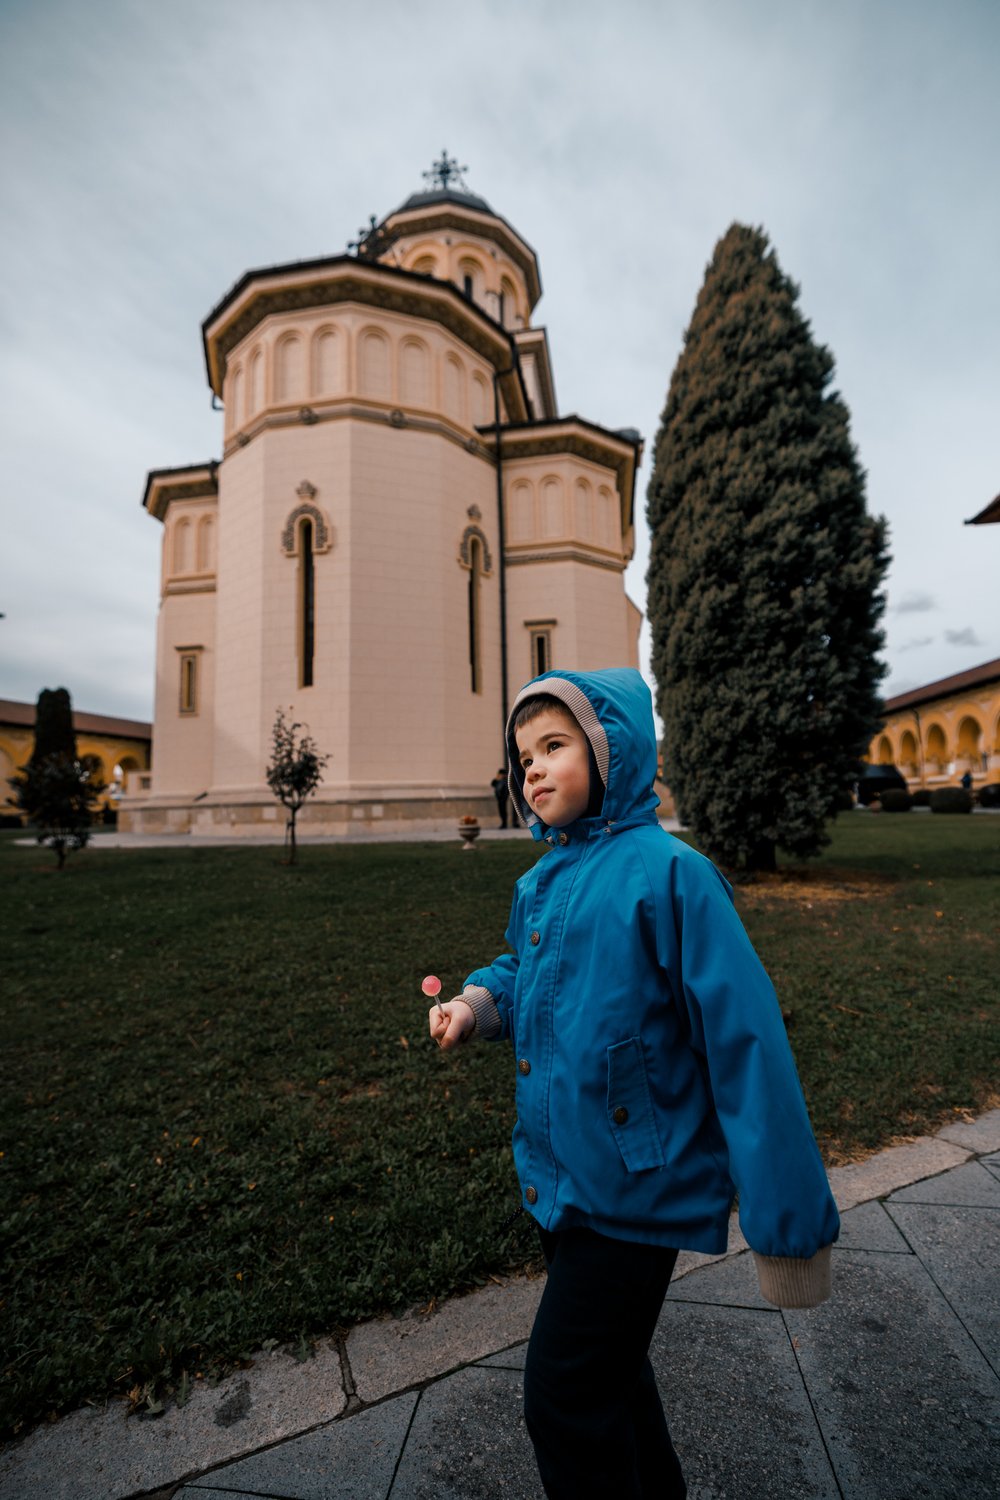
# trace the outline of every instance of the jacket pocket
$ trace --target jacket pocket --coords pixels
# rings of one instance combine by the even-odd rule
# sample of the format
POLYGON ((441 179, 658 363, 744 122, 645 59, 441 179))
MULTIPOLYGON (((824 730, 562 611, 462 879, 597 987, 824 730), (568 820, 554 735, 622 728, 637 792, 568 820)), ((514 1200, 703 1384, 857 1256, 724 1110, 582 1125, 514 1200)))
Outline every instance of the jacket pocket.
POLYGON ((608 1119, 626 1169, 632 1173, 664 1166, 664 1153, 656 1126, 641 1039, 633 1037, 608 1048, 608 1119))

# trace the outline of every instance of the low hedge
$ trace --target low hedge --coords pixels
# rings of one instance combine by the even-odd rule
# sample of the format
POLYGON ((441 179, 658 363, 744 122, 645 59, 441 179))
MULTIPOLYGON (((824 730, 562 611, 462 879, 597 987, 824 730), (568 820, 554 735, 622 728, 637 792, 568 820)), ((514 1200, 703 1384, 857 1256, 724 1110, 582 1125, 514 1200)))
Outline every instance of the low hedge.
POLYGON ((977 798, 980 806, 987 808, 995 808, 1000 807, 1000 783, 993 783, 985 785, 978 789, 977 798))
POLYGON ((922 787, 915 790, 912 794, 912 805, 915 807, 929 807, 931 798, 931 789, 922 787))
POLYGON ((930 799, 930 808, 933 813, 945 813, 950 814, 971 813, 973 804, 971 793, 961 787, 941 787, 932 791, 930 799))
POLYGON ((913 799, 908 790, 898 789, 888 789, 881 793, 879 800, 883 811, 892 813, 907 812, 911 809, 913 799))

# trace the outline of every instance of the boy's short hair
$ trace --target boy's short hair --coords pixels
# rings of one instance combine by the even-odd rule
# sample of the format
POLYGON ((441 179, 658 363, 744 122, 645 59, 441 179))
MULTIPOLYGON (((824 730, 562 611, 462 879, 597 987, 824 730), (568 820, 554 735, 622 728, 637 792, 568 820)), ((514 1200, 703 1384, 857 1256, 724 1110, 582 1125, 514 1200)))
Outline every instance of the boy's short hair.
POLYGON ((517 711, 512 728, 513 733, 530 723, 546 711, 557 711, 565 715, 574 723, 578 722, 572 712, 562 700, 551 694, 541 693, 526 700, 517 711))

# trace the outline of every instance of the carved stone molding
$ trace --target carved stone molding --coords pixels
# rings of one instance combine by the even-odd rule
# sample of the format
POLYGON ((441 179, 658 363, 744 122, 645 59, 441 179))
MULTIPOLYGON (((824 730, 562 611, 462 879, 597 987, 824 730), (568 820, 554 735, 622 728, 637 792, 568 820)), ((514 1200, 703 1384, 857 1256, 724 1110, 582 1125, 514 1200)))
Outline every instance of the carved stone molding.
MULTIPOLYGON (((313 553, 324 553, 330 550, 333 544, 332 529, 320 508, 310 499, 306 499, 292 510, 288 516, 281 537, 282 549, 286 556, 294 558, 297 554, 296 532, 300 521, 307 518, 313 522, 314 533, 313 540, 313 553)), ((306 480, 297 489, 299 496, 304 494, 315 496, 317 492, 306 480)))
POLYGON ((478 525, 472 524, 465 528, 460 544, 458 562, 465 568, 471 570, 472 566, 471 543, 475 539, 481 543, 483 561, 482 576, 487 577, 492 575, 492 558, 488 541, 484 532, 478 525))

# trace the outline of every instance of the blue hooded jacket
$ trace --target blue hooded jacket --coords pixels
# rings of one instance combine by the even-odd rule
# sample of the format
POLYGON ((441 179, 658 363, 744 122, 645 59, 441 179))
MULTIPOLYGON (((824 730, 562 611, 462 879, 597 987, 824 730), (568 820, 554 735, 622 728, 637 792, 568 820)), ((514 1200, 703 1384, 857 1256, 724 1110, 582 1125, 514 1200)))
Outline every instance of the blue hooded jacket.
POLYGON ((737 1190, 742 1232, 757 1256, 762 1290, 781 1305, 807 1305, 828 1293, 828 1251, 840 1224, 812 1131, 774 990, 733 907, 731 887, 709 861, 660 828, 656 814, 656 746, 650 694, 638 671, 618 669, 590 673, 548 672, 527 685, 516 699, 507 728, 513 802, 532 834, 552 847, 517 883, 506 938, 511 952, 469 975, 463 995, 476 1013, 476 1033, 488 1039, 511 1038, 516 1060, 515 1162, 525 1205, 546 1230, 584 1226, 609 1236, 716 1254, 726 1250, 728 1217, 737 1190), (564 702, 587 734, 605 790, 600 814, 551 830, 527 806, 512 725, 519 706, 543 692, 564 702), (764 1260, 778 1279, 765 1284, 764 1260))

